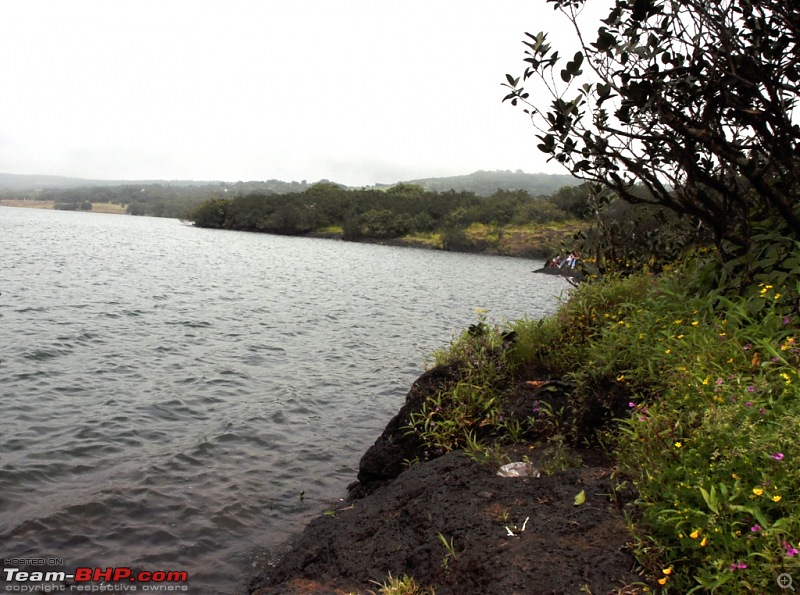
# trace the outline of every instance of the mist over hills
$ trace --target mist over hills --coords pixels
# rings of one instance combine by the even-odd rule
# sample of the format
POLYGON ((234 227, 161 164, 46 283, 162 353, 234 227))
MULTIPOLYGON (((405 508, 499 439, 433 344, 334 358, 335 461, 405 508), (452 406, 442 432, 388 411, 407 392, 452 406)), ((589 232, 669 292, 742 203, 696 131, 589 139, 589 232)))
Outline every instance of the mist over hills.
MULTIPOLYGON (((129 186, 201 187, 213 186, 253 192, 264 191, 274 193, 302 192, 314 183, 276 180, 237 182, 181 180, 108 180, 90 179, 61 176, 0 173, 0 191, 5 195, 21 192, 29 196, 32 192, 49 190, 129 186)), ((568 175, 561 174, 525 173, 521 171, 481 171, 465 175, 416 179, 399 182, 393 184, 379 183, 367 187, 388 188, 400 183, 421 185, 427 191, 444 192, 450 190, 472 192, 480 196, 489 196, 499 189, 506 190, 524 190, 532 196, 551 195, 564 186, 581 184, 580 180, 568 175)))

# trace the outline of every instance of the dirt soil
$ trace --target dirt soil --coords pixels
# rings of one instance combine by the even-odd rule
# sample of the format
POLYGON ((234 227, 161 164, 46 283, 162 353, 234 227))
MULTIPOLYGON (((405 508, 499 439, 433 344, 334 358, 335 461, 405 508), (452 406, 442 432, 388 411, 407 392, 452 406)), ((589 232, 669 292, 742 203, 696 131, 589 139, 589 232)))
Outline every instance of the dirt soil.
MULTIPOLYGON (((441 367, 423 375, 411 389, 404 406, 360 462, 359 482, 351 487, 351 498, 311 522, 276 559, 263 567, 251 582, 250 594, 260 595, 377 593, 388 577, 408 576, 437 595, 617 593, 621 595, 644 593, 644 580, 636 573, 623 511, 633 495, 614 496, 613 462, 597 449, 556 448, 546 443, 518 445, 506 452, 514 461, 529 460, 534 468, 549 469, 557 451, 561 460, 572 460, 572 465, 561 465, 558 472, 532 477, 498 477, 498 463, 476 462, 458 450, 402 470, 397 461, 423 448, 399 430, 427 393, 451 379, 453 370, 441 367), (576 506, 574 497, 583 491, 586 502, 576 506)), ((544 381, 527 382, 522 379, 511 403, 514 408, 544 395, 544 381)))

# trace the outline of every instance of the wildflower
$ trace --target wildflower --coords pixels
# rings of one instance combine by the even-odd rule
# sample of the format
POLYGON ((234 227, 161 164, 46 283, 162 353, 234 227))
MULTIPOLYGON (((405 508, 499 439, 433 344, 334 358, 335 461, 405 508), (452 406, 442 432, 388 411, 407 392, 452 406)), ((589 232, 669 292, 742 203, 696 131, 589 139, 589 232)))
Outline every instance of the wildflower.
POLYGON ((705 547, 707 545, 708 541, 707 537, 704 537, 700 544, 701 547, 705 547))
POLYGON ((622 374, 618 376, 617 375, 616 380, 621 382, 622 381, 625 379, 625 375, 623 374, 622 374))
POLYGON ((748 386, 746 390, 751 393, 755 392, 755 390, 754 386, 750 385, 752 386, 748 386))
POLYGON ((699 530, 697 529, 688 535, 693 539, 697 539, 699 536, 699 530))
POLYGON ((635 407, 635 403, 633 402, 629 402, 628 405, 630 408, 634 408, 635 407))
POLYGON ((765 414, 765 410, 764 408, 760 408, 759 411, 760 414, 763 415, 765 414))
POLYGON ((742 570, 747 568, 747 565, 744 563, 734 563, 729 566, 729 571, 732 572, 738 569, 742 570))
POLYGON ((746 407, 752 407, 752 402, 750 401, 748 401, 745 403, 746 407))
POLYGON ((774 300, 778 300, 782 295, 783 294, 777 293, 776 293, 773 298, 774 300))
POLYGON ((692 326, 698 326, 699 324, 699 322, 698 321, 694 321, 690 324, 692 324, 692 326))
POLYGON ((793 557, 798 554, 798 550, 792 546, 789 542, 783 541, 782 545, 786 551, 786 556, 789 557, 793 557))
POLYGON ((757 496, 761 496, 763 493, 763 489, 757 487, 752 489, 753 493, 757 496))
POLYGON ((731 476, 734 479, 738 479, 738 475, 736 473, 732 473, 731 476))
POLYGON ((751 525, 750 530, 752 532, 757 532, 761 530, 761 526, 758 524, 756 524, 752 526, 751 525))
POLYGON ((781 502, 779 501, 783 498, 779 495, 776 495, 772 497, 773 502, 781 502))
POLYGON ((680 448, 682 447, 682 443, 680 441, 676 441, 674 445, 676 448, 680 448))
POLYGON ((669 575, 671 574, 673 570, 672 567, 667 567, 669 568, 662 569, 663 574, 665 575, 669 575))
POLYGON ((702 382, 703 385, 707 385, 709 381, 709 379, 707 376, 702 382))
POLYGON ((666 349, 665 352, 666 354, 670 354, 671 353, 671 349, 666 349))
POLYGON ((778 452, 778 453, 771 454, 770 457, 774 459, 779 461, 783 459, 784 457, 783 453, 782 452, 778 452))
POLYGON ((663 577, 657 580, 658 583, 663 586, 664 585, 665 585, 668 579, 666 578, 668 577, 663 577))
POLYGON ((752 348, 752 344, 748 343, 743 346, 744 351, 745 350, 750 350, 752 348))
POLYGON ((789 316, 785 316, 782 321, 784 326, 789 324, 790 322, 790 318, 789 316))
POLYGON ((789 375, 786 373, 784 372, 779 375, 783 378, 784 378, 786 384, 790 384, 791 383, 791 379, 789 375))

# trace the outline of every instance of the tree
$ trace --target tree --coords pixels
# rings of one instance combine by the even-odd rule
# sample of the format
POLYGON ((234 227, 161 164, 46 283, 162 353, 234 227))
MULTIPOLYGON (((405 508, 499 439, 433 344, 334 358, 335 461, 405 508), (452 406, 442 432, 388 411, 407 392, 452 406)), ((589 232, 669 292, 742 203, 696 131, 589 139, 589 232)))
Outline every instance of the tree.
POLYGON ((800 236, 800 152, 800 131, 794 112, 800 87, 800 12, 785 0, 617 0, 595 35, 587 36, 576 23, 585 0, 546 0, 562 12, 575 28, 580 50, 564 63, 543 33, 526 34, 525 69, 520 77, 506 76, 509 92, 503 100, 524 106, 538 132, 539 148, 580 178, 606 189, 631 202, 656 204, 695 218, 713 232, 713 238, 724 261, 741 263, 748 253, 766 254, 767 246, 757 246, 765 234, 773 236, 766 243, 785 246, 769 266, 783 262, 787 273, 795 264, 786 264, 800 236), (534 84, 547 90, 552 100, 548 106, 535 105, 526 86, 534 84), (633 193, 636 183, 645 186, 647 193, 633 193))

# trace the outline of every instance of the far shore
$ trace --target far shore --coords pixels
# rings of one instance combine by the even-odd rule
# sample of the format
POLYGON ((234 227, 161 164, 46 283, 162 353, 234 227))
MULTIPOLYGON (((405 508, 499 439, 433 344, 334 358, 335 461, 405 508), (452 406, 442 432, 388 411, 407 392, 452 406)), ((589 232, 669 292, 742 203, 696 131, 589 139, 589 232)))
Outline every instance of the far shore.
MULTIPOLYGON (((54 210, 54 201, 40 200, 1 199, 0 200, 0 206, 54 210)), ((82 211, 85 212, 109 213, 114 214, 128 214, 125 206, 112 203, 93 203, 90 211, 82 211)))

